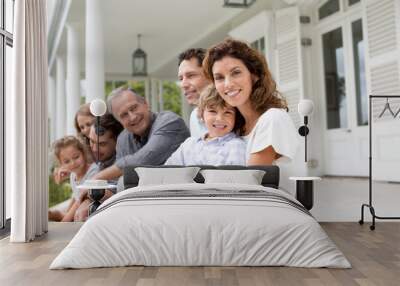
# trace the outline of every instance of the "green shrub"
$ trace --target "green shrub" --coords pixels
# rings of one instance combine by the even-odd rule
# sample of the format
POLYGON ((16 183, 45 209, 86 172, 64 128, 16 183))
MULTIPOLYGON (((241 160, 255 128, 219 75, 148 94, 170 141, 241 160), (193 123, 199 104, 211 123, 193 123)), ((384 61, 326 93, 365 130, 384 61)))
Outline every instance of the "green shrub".
POLYGON ((52 175, 50 175, 49 178, 49 208, 62 202, 63 202, 71 197, 71 193, 72 193, 71 187, 69 183, 69 181, 66 181, 61 184, 57 184, 55 183, 52 175))

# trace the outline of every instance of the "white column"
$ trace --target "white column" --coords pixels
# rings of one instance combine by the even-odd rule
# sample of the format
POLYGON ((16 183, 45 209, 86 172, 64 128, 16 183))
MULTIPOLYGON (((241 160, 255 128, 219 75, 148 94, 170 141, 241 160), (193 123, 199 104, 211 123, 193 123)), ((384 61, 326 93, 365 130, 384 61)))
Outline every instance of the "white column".
POLYGON ((50 123, 49 126, 49 135, 50 145, 56 138, 56 95, 57 97, 56 88, 56 82, 54 77, 49 75, 48 80, 48 115, 50 123))
POLYGON ((74 126, 74 118, 76 113, 79 108, 80 104, 80 68, 79 45, 79 36, 76 25, 71 24, 67 24, 67 72, 66 70, 67 77, 67 86, 66 90, 67 94, 66 101, 66 109, 67 111, 66 116, 67 134, 72 135, 76 133, 74 126))
POLYGON ((188 104, 186 99, 183 93, 181 93, 181 105, 182 117, 188 127, 189 125, 190 119, 190 115, 192 110, 191 106, 188 104))
POLYGON ((86 0, 86 32, 85 30, 86 38, 86 102, 90 102, 94 99, 105 99, 104 76, 104 51, 103 28, 102 24, 104 19, 100 7, 102 1, 94 0, 86 0))
POLYGON ((152 79, 151 82, 151 110, 154 112, 158 112, 158 80, 156 79, 152 79))
POLYGON ((151 103, 151 80, 150 78, 146 78, 144 81, 145 85, 145 99, 148 104, 149 104, 150 107, 151 103))
POLYGON ((57 95, 56 104, 56 139, 63 137, 65 134, 66 124, 65 107, 66 103, 65 92, 65 75, 64 60, 58 56, 56 62, 57 67, 56 84, 57 95))
POLYGON ((163 82, 161 79, 159 82, 159 92, 158 90, 159 98, 159 111, 163 111, 164 107, 163 92, 163 82))

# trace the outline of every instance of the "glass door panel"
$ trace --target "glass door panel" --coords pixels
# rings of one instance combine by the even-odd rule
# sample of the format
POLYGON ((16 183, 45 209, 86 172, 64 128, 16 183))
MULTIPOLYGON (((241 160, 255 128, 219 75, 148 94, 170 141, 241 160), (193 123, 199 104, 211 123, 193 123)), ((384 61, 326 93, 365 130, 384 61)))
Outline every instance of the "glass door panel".
POLYGON ((338 28, 322 35, 323 53, 326 101, 327 121, 327 129, 343 128, 348 128, 347 111, 346 84, 345 79, 344 54, 342 28, 338 28))
POLYGON ((354 62, 355 80, 357 115, 357 122, 358 126, 368 125, 368 101, 366 81, 365 67, 364 46, 363 36, 362 29, 362 19, 352 22, 351 26, 352 30, 352 34, 354 62))
MULTIPOLYGON (((6 44, 5 49, 5 61, 6 67, 5 65, 4 86, 4 98, 9 98, 11 97, 12 87, 12 68, 13 64, 12 49, 13 48, 6 44)), ((4 210, 5 215, 5 219, 7 219, 11 218, 11 191, 10 189, 6 189, 4 190, 5 200, 5 212, 4 210)), ((3 168, 3 174, 5 177, 5 168, 3 168)), ((3 161, 5 158, 5 153, 3 153, 3 161)), ((3 105, 5 103, 4 99, 3 101, 3 105)), ((4 186, 4 180, 3 182, 3 188, 4 186)), ((3 139, 5 140, 5 136, 3 139)))
POLYGON ((5 28, 8 32, 13 33, 13 24, 14 16, 13 18, 14 12, 14 0, 5 0, 5 16, 6 14, 5 21, 5 28))
POLYGON ((0 229, 4 228, 5 218, 5 205, 4 184, 4 127, 4 75, 3 71, 4 67, 3 68, 4 59, 3 54, 5 42, 4 36, 0 33, 0 64, 1 62, 0 69, 0 119, 1 117, 0 124, 0 229))
POLYGON ((0 0, 0 29, 3 29, 3 0, 0 0))

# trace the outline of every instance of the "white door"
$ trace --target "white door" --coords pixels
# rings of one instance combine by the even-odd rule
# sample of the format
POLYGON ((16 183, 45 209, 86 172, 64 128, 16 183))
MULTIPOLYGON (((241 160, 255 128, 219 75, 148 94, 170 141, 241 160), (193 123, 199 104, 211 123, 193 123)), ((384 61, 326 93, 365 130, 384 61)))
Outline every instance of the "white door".
POLYGON ((330 175, 353 176, 368 176, 368 100, 366 84, 364 43, 361 12, 357 11, 351 14, 347 13, 333 18, 318 27, 317 38, 317 47, 319 51, 319 91, 322 96, 320 108, 323 112, 324 140, 324 166, 325 174, 330 175))

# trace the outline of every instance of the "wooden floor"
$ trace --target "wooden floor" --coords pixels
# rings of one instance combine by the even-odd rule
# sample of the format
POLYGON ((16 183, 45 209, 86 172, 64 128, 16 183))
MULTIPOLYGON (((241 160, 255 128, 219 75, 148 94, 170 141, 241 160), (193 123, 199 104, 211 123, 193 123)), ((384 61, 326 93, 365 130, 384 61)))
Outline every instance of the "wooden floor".
POLYGON ((322 223, 323 227, 349 260, 354 268, 348 270, 334 269, 312 269, 281 267, 135 267, 109 268, 82 270, 48 270, 49 264, 73 236, 79 228, 81 224, 67 223, 51 223, 49 227, 49 233, 42 238, 28 244, 10 244, 7 238, 0 241, 0 285, 54 285, 58 286, 65 285, 71 286, 80 285, 165 285, 169 286, 188 285, 286 285, 386 285, 400 285, 400 223, 392 222, 378 222, 376 230, 371 232, 367 225, 360 226, 356 223, 322 223))

